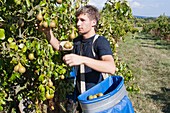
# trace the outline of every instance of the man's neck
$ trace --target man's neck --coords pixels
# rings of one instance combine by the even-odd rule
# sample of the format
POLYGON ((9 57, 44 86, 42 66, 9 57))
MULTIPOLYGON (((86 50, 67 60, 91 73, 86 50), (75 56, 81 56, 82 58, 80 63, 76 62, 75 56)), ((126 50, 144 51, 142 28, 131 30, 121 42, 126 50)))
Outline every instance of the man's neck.
POLYGON ((95 35, 97 33, 94 31, 92 32, 90 32, 82 35, 84 39, 87 39, 95 35))

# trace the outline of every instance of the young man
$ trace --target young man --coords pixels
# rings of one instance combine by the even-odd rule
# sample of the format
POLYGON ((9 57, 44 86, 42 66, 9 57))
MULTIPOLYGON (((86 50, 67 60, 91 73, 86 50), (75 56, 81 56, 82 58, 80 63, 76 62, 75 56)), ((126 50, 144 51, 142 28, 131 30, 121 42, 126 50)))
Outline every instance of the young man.
MULTIPOLYGON (((100 78, 102 78, 101 73, 107 73, 114 74, 115 72, 115 65, 114 60, 112 56, 112 53, 110 45, 106 38, 102 36, 99 36, 97 40, 93 43, 92 43, 94 38, 96 34, 96 29, 99 19, 99 13, 97 8, 91 5, 86 5, 78 10, 76 13, 77 21, 77 27, 79 35, 78 37, 73 40, 74 45, 73 52, 72 54, 68 54, 63 57, 64 62, 70 66, 74 66, 76 67, 77 75, 77 86, 79 86, 80 82, 80 65, 83 64, 85 65, 85 76, 86 90, 87 90, 94 86, 103 80, 100 78), (93 45, 96 56, 93 55, 92 50, 92 45, 93 45), (79 55, 81 51, 82 55, 79 55)), ((51 29, 47 31, 45 31, 45 32, 49 41, 53 47, 57 50, 62 50, 60 44, 60 42, 55 38, 51 29)), ((78 94, 80 94, 80 90, 78 90, 78 94)), ((80 89, 80 87, 77 88, 80 89)))
MULTIPOLYGON (((64 62, 70 66, 76 66, 80 66, 80 64, 84 64, 85 66, 85 74, 86 86, 86 90, 90 88, 100 82, 99 80, 101 73, 101 72, 113 74, 115 73, 115 65, 114 60, 112 56, 112 53, 109 42, 107 41, 105 37, 101 36, 96 40, 94 44, 93 44, 96 55, 96 59, 92 53, 92 42, 96 33, 96 27, 98 23, 99 19, 99 15, 100 16, 97 8, 91 5, 86 5, 78 10, 76 13, 77 21, 77 27, 79 34, 79 36, 73 40, 74 44, 73 52, 72 54, 68 54, 63 57, 64 62), (82 55, 80 55, 81 45, 83 46, 82 49, 82 55)), ((46 32, 47 37, 49 40, 51 44, 56 50, 60 50, 61 48, 60 43, 54 36, 51 29, 48 31, 50 32, 46 32)), ((79 80, 80 73, 78 70, 77 74, 77 80, 79 80)), ((78 69, 79 71, 79 67, 78 67, 77 71, 78 69)))

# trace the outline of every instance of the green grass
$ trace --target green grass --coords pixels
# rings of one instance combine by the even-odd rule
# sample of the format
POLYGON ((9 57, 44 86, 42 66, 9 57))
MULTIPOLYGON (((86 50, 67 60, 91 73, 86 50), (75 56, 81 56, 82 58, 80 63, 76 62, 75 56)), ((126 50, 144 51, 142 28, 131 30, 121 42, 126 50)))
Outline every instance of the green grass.
POLYGON ((158 38, 147 35, 137 34, 135 36, 129 35, 125 38, 125 42, 120 42, 119 45, 118 51, 118 55, 123 61, 127 63, 129 67, 132 71, 133 72, 133 76, 135 76, 135 81, 138 85, 140 88, 140 93, 137 94, 133 93, 129 93, 129 96, 133 104, 136 113, 170 113, 170 43, 166 41, 160 40, 158 38))

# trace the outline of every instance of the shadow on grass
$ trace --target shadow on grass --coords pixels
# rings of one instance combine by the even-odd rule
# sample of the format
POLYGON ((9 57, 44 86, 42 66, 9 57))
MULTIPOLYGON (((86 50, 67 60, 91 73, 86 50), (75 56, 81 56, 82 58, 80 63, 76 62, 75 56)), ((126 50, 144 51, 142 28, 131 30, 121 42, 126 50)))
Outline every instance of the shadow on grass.
POLYGON ((165 49, 169 50, 170 49, 170 45, 164 45, 158 46, 154 44, 142 43, 142 47, 148 47, 158 49, 165 49))
POLYGON ((162 108, 162 112, 166 113, 170 113, 170 88, 168 88, 162 87, 161 90, 161 92, 155 91, 152 92, 152 94, 147 94, 147 96, 148 96, 155 101, 160 103, 163 104, 162 108))
POLYGON ((154 37, 142 37, 138 36, 136 37, 135 38, 135 39, 139 39, 146 40, 158 40, 158 38, 154 37))
POLYGON ((148 40, 146 43, 146 41, 141 43, 142 46, 144 47, 148 47, 158 49, 170 49, 170 42, 165 40, 162 40, 158 37, 154 37, 150 35, 146 35, 140 34, 134 38, 137 39, 148 40), (152 42, 153 43, 150 42, 151 40, 152 42))

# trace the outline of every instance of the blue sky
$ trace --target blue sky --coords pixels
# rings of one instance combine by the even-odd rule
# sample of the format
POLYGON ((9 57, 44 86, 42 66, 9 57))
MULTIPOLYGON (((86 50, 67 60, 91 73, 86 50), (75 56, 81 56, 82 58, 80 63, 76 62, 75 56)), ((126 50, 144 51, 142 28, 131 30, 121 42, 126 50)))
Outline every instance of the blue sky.
MULTIPOLYGON (((159 16, 163 14, 167 15, 165 16, 170 16, 170 0, 128 0, 129 4, 132 9, 132 11, 133 15, 144 16, 158 17, 159 16)), ((90 0, 89 4, 90 4, 94 5, 100 9, 104 6, 104 3, 108 0, 90 0)))

